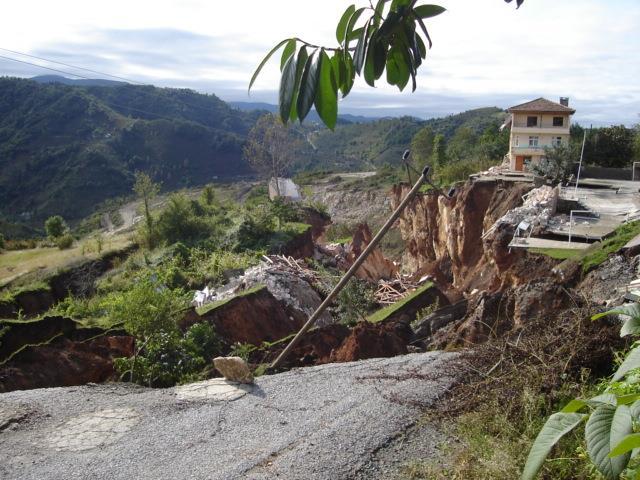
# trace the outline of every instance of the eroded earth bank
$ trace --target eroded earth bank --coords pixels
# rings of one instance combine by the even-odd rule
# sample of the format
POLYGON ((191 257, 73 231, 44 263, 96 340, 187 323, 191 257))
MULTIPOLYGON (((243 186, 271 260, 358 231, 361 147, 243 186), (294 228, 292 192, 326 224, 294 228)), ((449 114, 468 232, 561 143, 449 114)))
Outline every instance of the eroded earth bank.
MULTIPOLYGON (((606 251, 600 262, 586 263, 584 256, 558 260, 547 253, 509 247, 522 220, 542 231, 559 202, 549 186, 536 189, 531 182, 479 177, 461 184, 448 195, 435 191, 420 194, 409 206, 395 227, 405 243, 404 254, 394 263, 379 249, 357 274, 372 285, 380 309, 352 322, 339 322, 340 311, 330 310, 289 356, 282 372, 259 376, 252 387, 223 381, 213 370, 209 381, 158 390, 115 382, 113 359, 134 353, 135 340, 124 331, 86 330, 69 318, 38 316, 44 309, 37 303, 53 301, 29 296, 30 318, 7 321, 0 353, 0 450, 5 459, 0 466, 1 478, 288 478, 313 479, 356 478, 401 478, 406 462, 414 458, 436 457, 448 434, 432 416, 446 404, 454 404, 472 388, 494 375, 509 372, 507 363, 563 365, 565 377, 585 369, 606 373, 614 349, 622 346, 615 324, 574 321, 576 311, 587 312, 622 303, 628 284, 638 276, 639 261, 633 249, 606 251), (564 351, 560 339, 572 330, 581 346, 564 351)), ((309 216, 311 228, 284 249, 266 256, 260 264, 230 275, 225 285, 205 294, 203 301, 184 312, 180 325, 183 330, 200 321, 212 324, 220 336, 225 354, 242 344, 250 364, 263 372, 327 294, 318 265, 345 271, 372 237, 365 218, 349 219, 359 223, 349 241, 330 243, 325 238, 327 220, 309 216)), ((410 188, 400 185, 389 191, 380 209, 396 206, 410 188)), ((595 244, 588 255, 602 254, 595 244)), ((3 306, 11 317, 12 305, 3 306)))

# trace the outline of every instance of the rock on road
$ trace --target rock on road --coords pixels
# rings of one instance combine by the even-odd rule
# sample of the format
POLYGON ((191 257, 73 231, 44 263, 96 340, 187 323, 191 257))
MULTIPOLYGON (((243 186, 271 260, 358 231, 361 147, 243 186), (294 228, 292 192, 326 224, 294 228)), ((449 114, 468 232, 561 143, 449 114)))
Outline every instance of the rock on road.
MULTIPOLYGON (((415 423, 422 408, 432 406, 453 383, 458 354, 430 352, 355 362, 323 365, 257 378, 254 387, 230 385, 219 379, 170 389, 151 389, 119 383, 10 392, 0 396, 0 479, 269 479, 325 479, 386 478, 374 464, 381 452, 415 423)), ((434 426, 422 427, 422 441, 427 450, 435 451, 440 436, 434 426)))

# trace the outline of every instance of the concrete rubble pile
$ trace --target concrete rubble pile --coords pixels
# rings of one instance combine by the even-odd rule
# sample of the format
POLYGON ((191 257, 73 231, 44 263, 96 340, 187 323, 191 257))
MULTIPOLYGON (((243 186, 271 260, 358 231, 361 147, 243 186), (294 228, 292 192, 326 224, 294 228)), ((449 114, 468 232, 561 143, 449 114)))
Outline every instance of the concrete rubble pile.
POLYGON ((543 229, 549 226, 556 211, 559 191, 555 188, 545 185, 532 190, 523 196, 524 202, 520 207, 513 208, 495 222, 490 231, 495 230, 500 224, 509 224, 514 226, 525 225, 532 229, 543 229))
MULTIPOLYGON (((264 256, 262 261, 257 265, 249 268, 241 275, 231 279, 228 284, 216 290, 206 290, 196 292, 192 303, 195 307, 197 299, 202 301, 201 305, 229 299, 247 290, 263 284, 275 298, 303 316, 308 318, 322 301, 319 295, 311 286, 315 279, 315 273, 305 266, 304 262, 288 257, 272 255, 264 256), (209 293, 203 301, 205 291, 209 293)), ((329 313, 325 311, 316 324, 320 326, 333 323, 333 319, 329 313)))

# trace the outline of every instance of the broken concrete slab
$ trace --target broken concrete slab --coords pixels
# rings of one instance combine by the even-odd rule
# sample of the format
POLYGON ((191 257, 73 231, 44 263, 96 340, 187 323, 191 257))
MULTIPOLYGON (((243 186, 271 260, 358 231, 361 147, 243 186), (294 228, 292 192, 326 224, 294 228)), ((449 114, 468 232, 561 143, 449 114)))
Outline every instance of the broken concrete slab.
POLYGON ((219 378, 214 378, 208 380, 175 387, 176 397, 180 400, 204 400, 216 402, 232 401, 241 398, 253 389, 252 385, 245 383, 241 383, 219 378))

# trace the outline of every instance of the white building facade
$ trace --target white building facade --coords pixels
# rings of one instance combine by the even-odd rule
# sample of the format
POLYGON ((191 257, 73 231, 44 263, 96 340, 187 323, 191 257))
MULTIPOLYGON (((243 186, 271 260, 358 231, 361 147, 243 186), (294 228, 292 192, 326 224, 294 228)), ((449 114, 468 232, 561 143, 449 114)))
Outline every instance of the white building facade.
POLYGON ((530 166, 539 162, 545 155, 545 148, 550 148, 561 145, 568 145, 570 136, 570 124, 571 116, 576 111, 568 106, 568 98, 562 97, 558 103, 542 98, 511 107, 507 111, 512 115, 505 126, 510 125, 510 143, 508 156, 511 170, 516 171, 527 171, 530 166))

